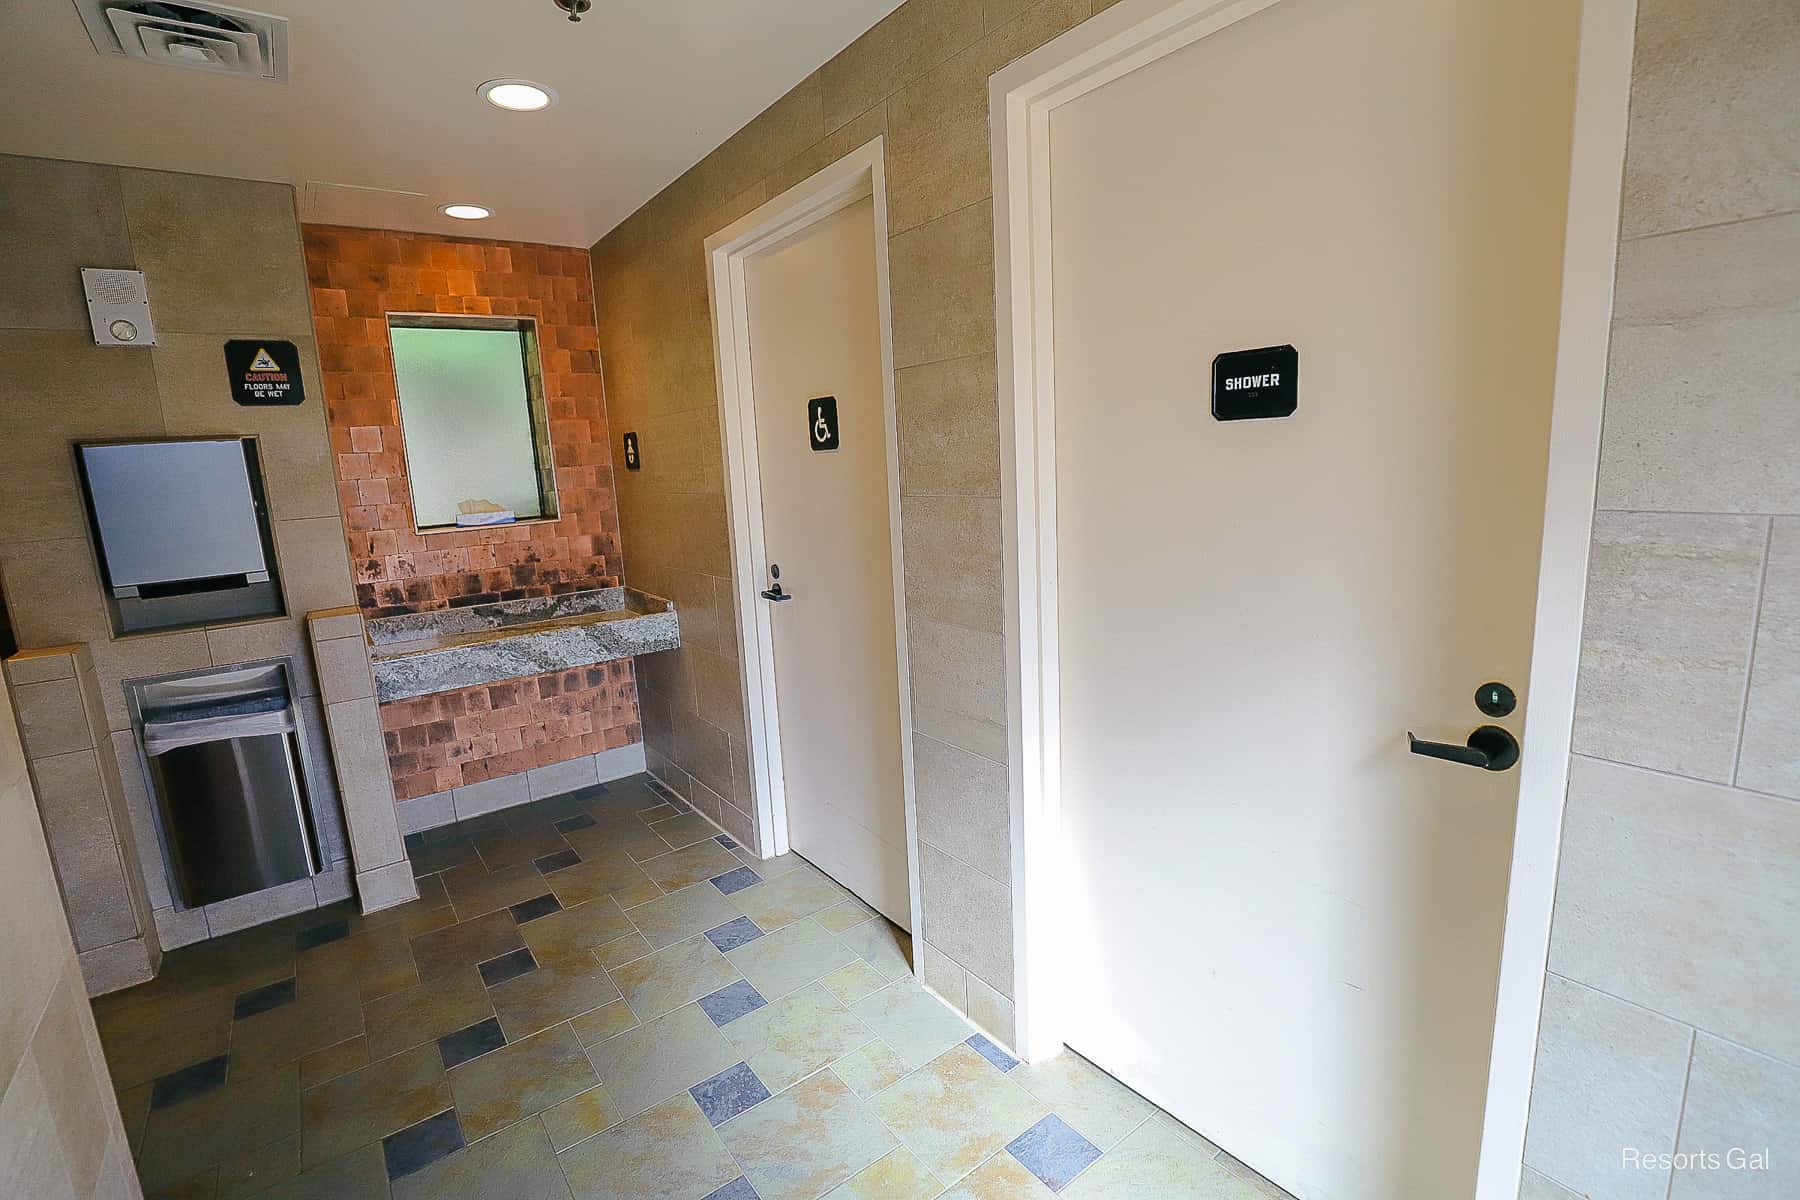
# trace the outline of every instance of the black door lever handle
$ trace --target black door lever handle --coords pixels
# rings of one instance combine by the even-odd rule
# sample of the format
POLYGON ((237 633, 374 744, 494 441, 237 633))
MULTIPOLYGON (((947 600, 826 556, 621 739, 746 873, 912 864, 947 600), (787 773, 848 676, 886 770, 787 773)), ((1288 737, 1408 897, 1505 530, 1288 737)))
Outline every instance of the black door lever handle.
POLYGON ((762 598, 777 602, 791 600, 794 594, 784 591, 781 584, 777 581, 769 589, 763 590, 760 594, 762 598))
POLYGON ((1506 729, 1493 725, 1480 726, 1470 734, 1466 745, 1419 740, 1409 731, 1407 736, 1410 753, 1494 771, 1506 771, 1518 761, 1520 749, 1517 739, 1506 729))

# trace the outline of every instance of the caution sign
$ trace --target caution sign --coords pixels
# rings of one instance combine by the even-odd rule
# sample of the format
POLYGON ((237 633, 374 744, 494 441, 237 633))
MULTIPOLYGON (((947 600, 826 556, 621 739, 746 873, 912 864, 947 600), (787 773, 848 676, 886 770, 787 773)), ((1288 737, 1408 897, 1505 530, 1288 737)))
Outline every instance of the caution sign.
POLYGON ((300 404, 304 398, 298 350, 292 342, 272 340, 230 340, 225 343, 225 356, 232 395, 237 404, 245 406, 288 406, 300 404))

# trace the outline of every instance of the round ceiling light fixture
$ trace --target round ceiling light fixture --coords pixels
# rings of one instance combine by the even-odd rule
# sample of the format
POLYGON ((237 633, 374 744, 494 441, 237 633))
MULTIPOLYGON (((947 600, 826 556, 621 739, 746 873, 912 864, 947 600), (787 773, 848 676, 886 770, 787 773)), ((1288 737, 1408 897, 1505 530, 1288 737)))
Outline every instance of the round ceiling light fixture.
POLYGON ((527 80, 502 78, 485 81, 478 87, 478 94, 490 104, 507 111, 518 112, 531 112, 540 111, 552 106, 558 100, 555 92, 547 87, 527 80))
POLYGON ((460 220, 476 220, 488 218, 492 215, 491 210, 479 205, 463 203, 453 203, 442 206, 439 211, 445 215, 460 220))

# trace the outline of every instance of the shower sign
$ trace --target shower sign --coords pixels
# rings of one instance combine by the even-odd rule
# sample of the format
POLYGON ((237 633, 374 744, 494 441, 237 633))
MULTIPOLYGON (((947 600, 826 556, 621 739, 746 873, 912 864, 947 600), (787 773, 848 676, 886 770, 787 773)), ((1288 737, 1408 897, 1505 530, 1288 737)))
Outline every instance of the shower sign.
POLYGON ((834 451, 840 448, 840 434, 836 400, 834 395, 808 400, 807 409, 808 435, 810 448, 814 451, 834 451))
POLYGON ((228 340, 223 344, 231 393, 237 404, 243 406, 289 406, 301 404, 304 397, 299 355, 293 342, 273 340, 228 340))
POLYGON ((1288 417, 1297 410, 1297 349, 1290 344, 1220 354, 1213 361, 1212 413, 1219 421, 1288 417))

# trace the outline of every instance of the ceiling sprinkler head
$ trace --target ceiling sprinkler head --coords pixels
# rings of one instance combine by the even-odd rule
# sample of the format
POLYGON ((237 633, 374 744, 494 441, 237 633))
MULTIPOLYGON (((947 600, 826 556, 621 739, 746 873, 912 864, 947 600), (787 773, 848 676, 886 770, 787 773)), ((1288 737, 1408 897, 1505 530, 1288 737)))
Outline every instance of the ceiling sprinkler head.
POLYGON ((572 22, 579 22, 582 15, 590 10, 592 6, 592 0, 555 0, 556 5, 562 10, 568 14, 568 19, 572 22))

